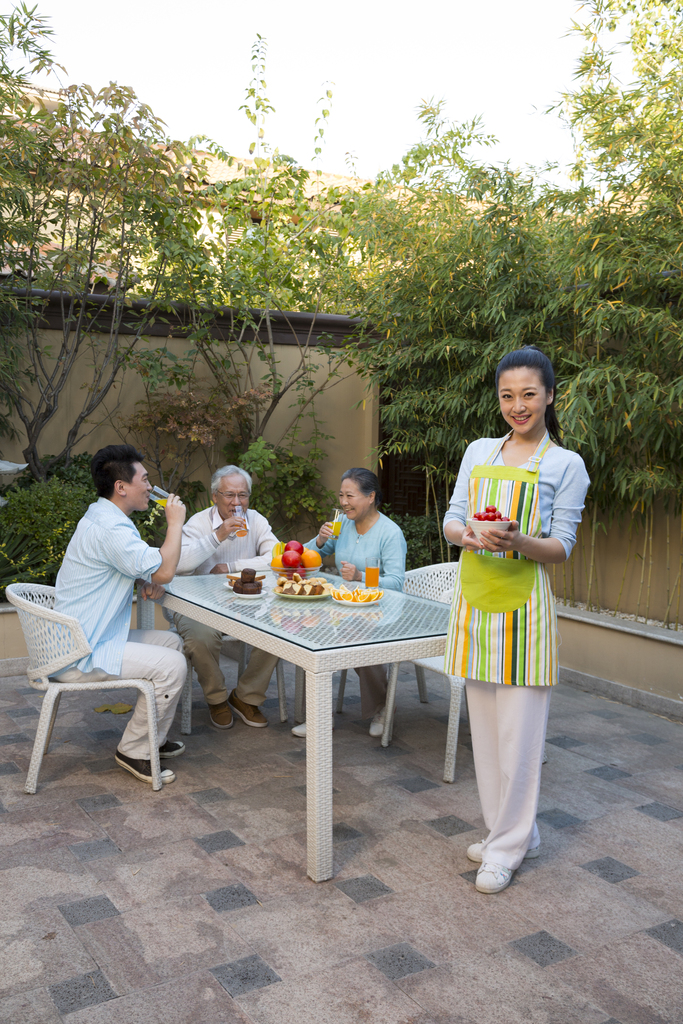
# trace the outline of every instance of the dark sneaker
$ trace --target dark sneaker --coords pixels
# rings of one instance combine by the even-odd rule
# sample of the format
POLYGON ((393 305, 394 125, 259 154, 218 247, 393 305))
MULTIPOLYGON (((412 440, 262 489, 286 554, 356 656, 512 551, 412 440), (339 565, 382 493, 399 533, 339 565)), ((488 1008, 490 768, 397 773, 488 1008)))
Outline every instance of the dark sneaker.
MULTIPOLYGON (((138 779, 149 784, 153 783, 150 760, 130 758, 117 750, 115 756, 115 760, 117 764, 132 774, 138 779)), ((161 780, 163 784, 168 784, 176 781, 176 774, 171 770, 166 768, 161 770, 161 780)))
POLYGON ((233 727, 234 722, 231 708, 227 700, 223 702, 215 705, 209 705, 210 719, 212 725, 219 729, 229 729, 233 727))
POLYGON ((236 694, 236 690, 233 690, 228 698, 228 702, 233 710, 242 720, 246 725, 258 728, 264 728, 268 726, 268 721, 261 712, 258 706, 251 705, 244 702, 239 699, 236 694))
POLYGON ((173 741, 167 740, 163 745, 159 747, 159 754, 160 758, 169 758, 178 756, 185 751, 185 744, 180 741, 173 741))

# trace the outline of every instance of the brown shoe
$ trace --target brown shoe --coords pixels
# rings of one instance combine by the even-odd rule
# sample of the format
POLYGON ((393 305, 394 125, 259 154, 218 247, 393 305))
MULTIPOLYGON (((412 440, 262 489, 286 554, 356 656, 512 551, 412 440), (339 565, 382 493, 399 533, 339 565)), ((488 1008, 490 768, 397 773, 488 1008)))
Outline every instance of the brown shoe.
POLYGON ((209 706, 211 724, 216 728, 226 730, 232 728, 234 721, 231 708, 227 700, 218 704, 209 706))
POLYGON ((268 726, 268 721, 261 712, 258 706, 251 705, 244 702, 239 699, 236 694, 236 690, 233 690, 228 698, 228 702, 235 714, 239 716, 246 725, 258 728, 264 728, 268 726))

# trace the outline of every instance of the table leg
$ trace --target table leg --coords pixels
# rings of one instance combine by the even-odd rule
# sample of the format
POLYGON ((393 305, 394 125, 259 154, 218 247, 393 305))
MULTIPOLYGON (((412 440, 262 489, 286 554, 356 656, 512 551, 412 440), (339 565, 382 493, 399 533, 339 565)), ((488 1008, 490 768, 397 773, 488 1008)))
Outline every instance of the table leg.
POLYGON ((332 672, 315 673, 307 672, 306 677, 306 718, 307 828, 308 874, 315 882, 331 879, 333 872, 332 837, 332 672))

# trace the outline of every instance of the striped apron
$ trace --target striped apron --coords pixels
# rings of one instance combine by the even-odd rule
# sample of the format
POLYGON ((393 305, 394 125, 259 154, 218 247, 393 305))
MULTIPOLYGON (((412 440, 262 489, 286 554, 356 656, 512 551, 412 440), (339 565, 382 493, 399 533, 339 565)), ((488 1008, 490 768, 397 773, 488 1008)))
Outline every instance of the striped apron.
MULTIPOLYGON (((546 566, 515 551, 496 553, 482 550, 462 553, 451 613, 445 656, 445 670, 448 674, 478 680, 517 686, 548 686, 558 682, 557 625, 555 603, 546 566)), ((538 480, 540 464, 551 443, 547 432, 525 468, 492 465, 510 433, 498 443, 484 465, 474 467, 469 480, 467 518, 484 511, 487 505, 495 505, 502 514, 518 522, 521 533, 535 537, 541 536, 538 480)))

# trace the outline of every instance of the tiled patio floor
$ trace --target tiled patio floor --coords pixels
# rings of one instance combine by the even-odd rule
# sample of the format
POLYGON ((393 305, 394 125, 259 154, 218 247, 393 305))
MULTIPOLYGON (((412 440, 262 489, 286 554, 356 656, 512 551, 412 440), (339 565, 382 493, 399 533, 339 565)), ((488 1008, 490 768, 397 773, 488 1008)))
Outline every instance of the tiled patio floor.
MULTIPOLYGON (((93 712, 98 704, 125 699, 120 692, 66 696, 35 797, 22 790, 40 698, 21 678, 0 679, 0 934, 0 1022, 10 1024, 358 1024, 683 1024, 683 726, 562 686, 553 695, 540 803, 541 857, 523 864, 509 889, 495 897, 477 894, 465 849, 483 834, 466 726, 462 731, 455 785, 442 783, 447 707, 436 676, 429 681, 430 704, 420 705, 411 670, 401 673, 394 744, 384 752, 359 721, 358 691, 350 679, 344 716, 335 716, 335 878, 316 886, 305 874, 305 745, 279 724, 274 689, 266 708, 271 724, 267 730, 248 729, 239 721, 229 733, 213 731, 199 690, 186 754, 172 763, 179 779, 156 794, 114 765, 113 754, 123 718, 93 712)), ((294 684, 288 667, 291 710, 294 684)))

